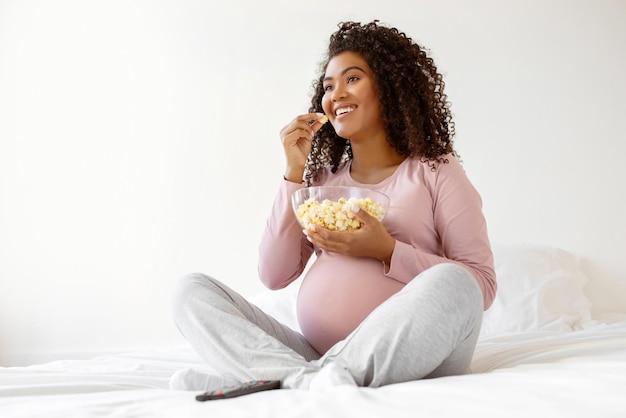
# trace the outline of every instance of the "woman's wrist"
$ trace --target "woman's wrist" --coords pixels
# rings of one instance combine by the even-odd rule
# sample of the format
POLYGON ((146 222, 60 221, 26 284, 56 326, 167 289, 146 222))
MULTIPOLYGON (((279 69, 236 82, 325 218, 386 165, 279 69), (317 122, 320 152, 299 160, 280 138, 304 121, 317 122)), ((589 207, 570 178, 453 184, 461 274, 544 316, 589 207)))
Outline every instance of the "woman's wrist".
POLYGON ((393 237, 390 236, 390 238, 389 243, 382 246, 384 250, 380 258, 380 259, 385 267, 385 272, 387 272, 390 266, 396 241, 393 237))
POLYGON ((283 175, 283 179, 286 181, 292 182, 293 183, 297 183, 299 184, 303 182, 303 180, 297 181, 293 180, 289 178, 285 175, 283 175))
POLYGON ((287 168, 283 176, 286 181, 289 181, 295 183, 302 183, 303 179, 304 169, 293 169, 287 168))

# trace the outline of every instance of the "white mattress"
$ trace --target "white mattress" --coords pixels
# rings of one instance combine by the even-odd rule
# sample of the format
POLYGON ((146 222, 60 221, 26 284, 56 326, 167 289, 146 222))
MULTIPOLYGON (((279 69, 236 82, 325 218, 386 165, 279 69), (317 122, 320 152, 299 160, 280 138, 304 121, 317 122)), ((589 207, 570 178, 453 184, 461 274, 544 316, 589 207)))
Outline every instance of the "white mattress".
POLYGON ((90 360, 59 361, 25 367, 0 368, 0 413, 1 417, 173 417, 406 417, 455 417, 468 416, 495 417, 531 417, 537 414, 542 417, 626 417, 626 318, 611 324, 592 321, 584 329, 572 332, 552 331, 521 332, 481 338, 477 346, 472 375, 449 377, 398 384, 376 389, 348 387, 344 386, 313 391, 283 390, 264 392, 227 400, 200 402, 195 400, 195 392, 172 391, 168 389, 168 379, 175 370, 188 367, 203 367, 202 362, 188 347, 177 347, 169 350, 105 356, 90 360))
MULTIPOLYGON (((274 390, 226 400, 199 402, 195 400, 196 392, 169 391, 169 378, 177 370, 190 367, 203 369, 207 367, 189 347, 174 347, 168 350, 110 355, 88 360, 59 361, 25 367, 0 368, 0 418, 27 417, 166 417, 189 418, 199 417, 276 418, 318 417, 399 418, 403 417, 450 418, 466 417, 529 418, 557 417, 580 418, 626 418, 626 311, 594 318, 589 308, 595 303, 586 292, 586 287, 595 280, 585 274, 578 257, 558 249, 531 245, 517 246, 497 246, 494 251, 498 286, 496 301, 485 314, 473 362, 473 374, 396 384, 380 388, 330 387, 310 391, 294 390, 274 390)), ((282 291, 260 293, 252 301, 287 325, 296 328, 295 303, 297 287, 290 286, 282 291)), ((617 291, 607 287, 606 294, 617 291)))

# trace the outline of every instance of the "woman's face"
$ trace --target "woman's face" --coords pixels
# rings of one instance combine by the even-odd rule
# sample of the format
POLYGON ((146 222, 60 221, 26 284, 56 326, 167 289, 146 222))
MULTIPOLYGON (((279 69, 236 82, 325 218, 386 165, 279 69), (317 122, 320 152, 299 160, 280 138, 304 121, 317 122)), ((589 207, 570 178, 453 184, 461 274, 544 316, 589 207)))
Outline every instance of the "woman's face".
POLYGON ((353 142, 370 138, 378 134, 384 134, 384 128, 380 113, 380 105, 376 89, 373 73, 368 64, 362 56, 354 52, 347 51, 339 54, 331 59, 327 65, 323 83, 324 95, 322 99, 322 107, 338 135, 353 142))

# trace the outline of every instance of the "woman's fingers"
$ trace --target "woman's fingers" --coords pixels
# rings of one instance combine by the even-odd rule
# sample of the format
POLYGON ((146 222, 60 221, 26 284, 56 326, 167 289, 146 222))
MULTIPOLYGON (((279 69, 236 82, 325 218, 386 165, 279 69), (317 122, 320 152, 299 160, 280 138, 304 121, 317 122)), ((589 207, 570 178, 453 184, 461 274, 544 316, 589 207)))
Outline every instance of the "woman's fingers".
POLYGON ((329 119, 322 113, 306 113, 306 114, 298 116, 294 119, 281 130, 281 137, 283 138, 283 142, 287 141, 296 142, 301 138, 306 138, 311 139, 323 124, 322 122, 329 119))

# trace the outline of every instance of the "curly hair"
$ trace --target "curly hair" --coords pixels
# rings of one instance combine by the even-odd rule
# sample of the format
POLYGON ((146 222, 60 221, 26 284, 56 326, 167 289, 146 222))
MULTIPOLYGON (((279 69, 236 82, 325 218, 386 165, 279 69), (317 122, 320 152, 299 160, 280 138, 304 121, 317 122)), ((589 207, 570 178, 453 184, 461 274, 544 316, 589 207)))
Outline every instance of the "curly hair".
MULTIPOLYGON (((328 50, 320 66, 318 79, 313 82, 310 112, 322 112, 323 82, 326 68, 330 60, 343 52, 350 51, 360 54, 372 69, 380 103, 382 118, 387 134, 387 141, 398 154, 404 157, 419 157, 430 165, 431 170, 436 170, 437 162, 446 162, 444 155, 457 152, 453 149, 454 124, 447 97, 444 93, 444 81, 433 60, 424 49, 404 33, 395 28, 380 25, 378 19, 369 23, 349 22, 338 23, 339 29, 331 35, 328 50)), ((352 150, 349 140, 338 136, 331 124, 325 124, 315 135, 305 169, 305 180, 310 184, 312 179, 316 179, 320 169, 328 165, 334 173, 342 162, 352 158, 352 150)))

